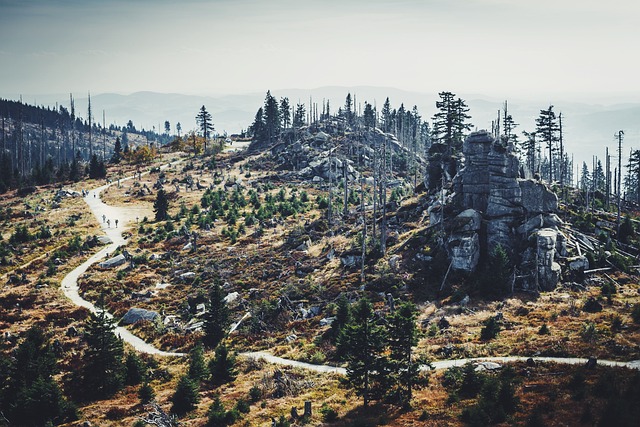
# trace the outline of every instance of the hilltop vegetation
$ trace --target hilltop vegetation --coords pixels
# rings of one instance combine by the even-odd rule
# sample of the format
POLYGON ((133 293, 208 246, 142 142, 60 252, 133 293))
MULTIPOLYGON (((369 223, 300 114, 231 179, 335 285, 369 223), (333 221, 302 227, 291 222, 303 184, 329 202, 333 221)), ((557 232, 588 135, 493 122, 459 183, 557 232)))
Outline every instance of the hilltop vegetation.
MULTIPOLYGON (((106 176, 115 182, 100 197, 110 205, 146 207, 148 214, 138 217, 127 232, 128 244, 108 256, 125 255, 125 263, 114 267, 91 266, 77 281, 83 298, 105 307, 119 322, 132 308, 145 310, 150 317, 135 319, 127 328, 162 350, 189 353, 186 358, 161 358, 137 354, 111 336, 112 322, 69 303, 57 287, 64 274, 101 246, 98 227, 82 198, 41 185, 22 197, 18 190, 8 191, 2 201, 2 272, 7 283, 0 294, 3 352, 1 405, 6 424, 40 425, 46 423, 78 425, 85 419, 96 425, 132 425, 164 410, 185 425, 270 425, 272 417, 280 425, 407 425, 570 424, 631 425, 637 414, 632 404, 637 398, 638 373, 596 366, 588 368, 521 363, 493 371, 494 366, 454 368, 433 374, 417 373, 417 365, 443 359, 488 356, 552 356, 626 360, 640 360, 640 295, 631 256, 637 240, 632 210, 619 237, 604 221, 608 214, 584 209, 587 191, 566 191, 559 215, 593 239, 588 268, 615 266, 600 276, 584 271, 565 277, 552 292, 503 286, 512 276, 509 254, 494 252, 472 274, 450 270, 449 254, 443 244, 450 225, 435 226, 431 212, 439 205, 445 219, 452 209, 440 198, 451 186, 429 188, 427 149, 438 142, 448 147, 437 160, 452 166, 441 170, 444 183, 460 169, 462 143, 469 127, 463 99, 450 98, 457 124, 447 127, 446 114, 433 133, 416 111, 384 105, 379 123, 370 103, 357 115, 350 96, 335 115, 328 105, 307 115, 301 104, 287 120, 284 106, 269 95, 249 131, 253 137, 248 150, 222 151, 225 140, 210 141, 205 137, 177 138, 142 164, 129 157, 106 164, 106 176), (240 352, 265 349, 275 355, 316 364, 346 365, 350 373, 347 378, 276 366, 241 357, 240 352), (27 379, 15 375, 29 361, 40 367, 27 379), (34 347, 42 349, 43 359, 28 359, 34 347), (312 415, 303 417, 304 401, 312 402, 312 415), (148 173, 120 183, 117 179, 143 171, 148 173), (46 387, 48 399, 32 399, 46 387), (23 417, 38 410, 39 419, 23 417)), ((92 189, 104 182, 95 178, 75 183, 66 180, 68 190, 92 189)))

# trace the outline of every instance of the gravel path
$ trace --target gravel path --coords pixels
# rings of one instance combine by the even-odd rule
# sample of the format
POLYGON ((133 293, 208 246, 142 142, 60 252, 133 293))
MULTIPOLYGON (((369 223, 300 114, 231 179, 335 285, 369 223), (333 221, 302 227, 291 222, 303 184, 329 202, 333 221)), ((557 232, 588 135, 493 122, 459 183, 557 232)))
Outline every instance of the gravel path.
MULTIPOLYGON (((240 353, 240 356, 251 359, 257 360, 262 359, 269 363, 300 368, 322 373, 335 373, 341 375, 346 375, 346 369, 341 367, 337 367, 325 365, 317 365, 278 357, 264 351, 240 353)), ((461 359, 438 361, 432 362, 433 370, 439 370, 446 369, 455 366, 461 366, 469 362, 485 362, 504 363, 523 362, 527 361, 529 357, 512 356, 508 357, 490 357, 461 359)), ((552 362, 560 364, 583 365, 587 363, 588 359, 582 358, 537 357, 532 357, 533 361, 545 363, 552 362)), ((625 362, 621 362, 605 360, 598 360, 596 364, 605 366, 624 367, 635 369, 640 369, 640 360, 625 362)), ((429 367, 423 365, 422 370, 429 371, 429 367)))
MULTIPOLYGON (((128 241, 123 237, 123 233, 129 229, 137 217, 142 217, 147 213, 148 209, 137 207, 118 207, 105 204, 100 197, 101 192, 118 182, 113 182, 89 191, 89 195, 84 198, 105 234, 112 242, 69 273, 61 282, 61 287, 64 293, 75 305, 84 307, 94 313, 99 312, 94 304, 85 300, 79 295, 77 280, 92 265, 107 258, 120 246, 126 245, 128 241), (110 225, 103 221, 103 217, 110 220, 110 225), (118 218, 118 229, 114 224, 118 218)), ((117 327, 115 333, 137 351, 154 355, 175 357, 184 356, 184 353, 162 351, 147 343, 123 327, 117 327)), ((120 180, 120 182, 133 179, 132 176, 120 180)), ((161 169, 167 168, 171 164, 163 165, 161 169)), ((108 312, 108 317, 112 317, 108 312)))

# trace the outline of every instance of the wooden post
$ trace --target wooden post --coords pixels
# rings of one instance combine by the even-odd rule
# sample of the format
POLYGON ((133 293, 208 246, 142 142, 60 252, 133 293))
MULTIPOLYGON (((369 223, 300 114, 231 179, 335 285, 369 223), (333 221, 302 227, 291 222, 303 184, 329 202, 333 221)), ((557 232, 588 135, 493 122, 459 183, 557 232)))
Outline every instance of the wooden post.
POLYGON ((309 417, 309 419, 312 415, 311 401, 305 401, 304 404, 304 412, 303 417, 309 417))

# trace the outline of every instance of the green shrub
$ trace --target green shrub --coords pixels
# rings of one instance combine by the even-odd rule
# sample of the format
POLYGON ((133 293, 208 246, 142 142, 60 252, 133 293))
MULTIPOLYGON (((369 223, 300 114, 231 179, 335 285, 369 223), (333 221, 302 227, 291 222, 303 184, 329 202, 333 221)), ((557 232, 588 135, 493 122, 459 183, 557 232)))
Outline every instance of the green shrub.
POLYGON ((497 316, 491 316, 483 322, 483 328, 481 329, 481 333, 480 338, 483 340, 489 340, 495 338, 499 333, 501 329, 500 321, 498 320, 497 316))
POLYGON ((322 420, 325 422, 332 422, 338 419, 338 415, 337 411, 327 405, 326 401, 320 408, 320 412, 322 416, 322 420))

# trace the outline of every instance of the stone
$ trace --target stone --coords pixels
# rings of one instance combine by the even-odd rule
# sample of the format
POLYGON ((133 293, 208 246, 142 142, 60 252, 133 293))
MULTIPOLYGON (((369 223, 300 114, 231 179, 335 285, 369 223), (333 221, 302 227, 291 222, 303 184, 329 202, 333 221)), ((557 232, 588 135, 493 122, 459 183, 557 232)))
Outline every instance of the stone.
POLYGON ((327 318, 324 318, 319 321, 319 325, 322 326, 329 326, 335 321, 335 317, 331 317, 327 318))
POLYGON ((396 273, 399 269, 399 263, 401 259, 402 258, 398 255, 393 255, 389 258, 388 262, 391 269, 392 270, 396 273))
POLYGON ((98 264, 99 268, 107 269, 114 268, 123 264, 126 262, 126 257, 122 254, 118 255, 98 264))
POLYGON ((582 272, 589 269, 589 259, 584 256, 577 256, 566 259, 570 270, 576 272, 582 272))
POLYGON ((160 318, 160 316, 157 312, 134 307, 128 310, 121 320, 121 323, 126 325, 135 323, 143 320, 150 321, 154 321, 160 318))
POLYGON ((532 180, 519 180, 519 183, 522 194, 522 205, 526 212, 530 214, 549 213, 557 211, 558 201, 557 196, 546 187, 543 183, 532 180))
POLYGON ((285 338, 285 342, 290 343, 291 343, 298 339, 297 335, 293 334, 291 334, 285 338))
POLYGON ((532 232, 536 230, 544 227, 544 222, 542 213, 531 218, 517 228, 517 232, 522 235, 527 236, 532 232))
POLYGON ((473 209, 466 209, 451 220, 447 223, 447 228, 455 232, 476 232, 480 230, 482 222, 482 215, 477 211, 473 209))
POLYGON ((585 368, 589 369, 593 369, 596 367, 597 363, 597 358, 593 356, 590 356, 587 361, 585 365, 585 368))
POLYGON ((499 364, 494 362, 486 361, 482 361, 484 362, 478 362, 476 365, 475 370, 476 372, 485 371, 492 371, 502 369, 502 365, 499 364))
POLYGON ((470 235, 452 235, 448 240, 446 245, 448 254, 451 261, 451 268, 458 271, 473 272, 477 266, 480 256, 480 242, 477 232, 470 235))

